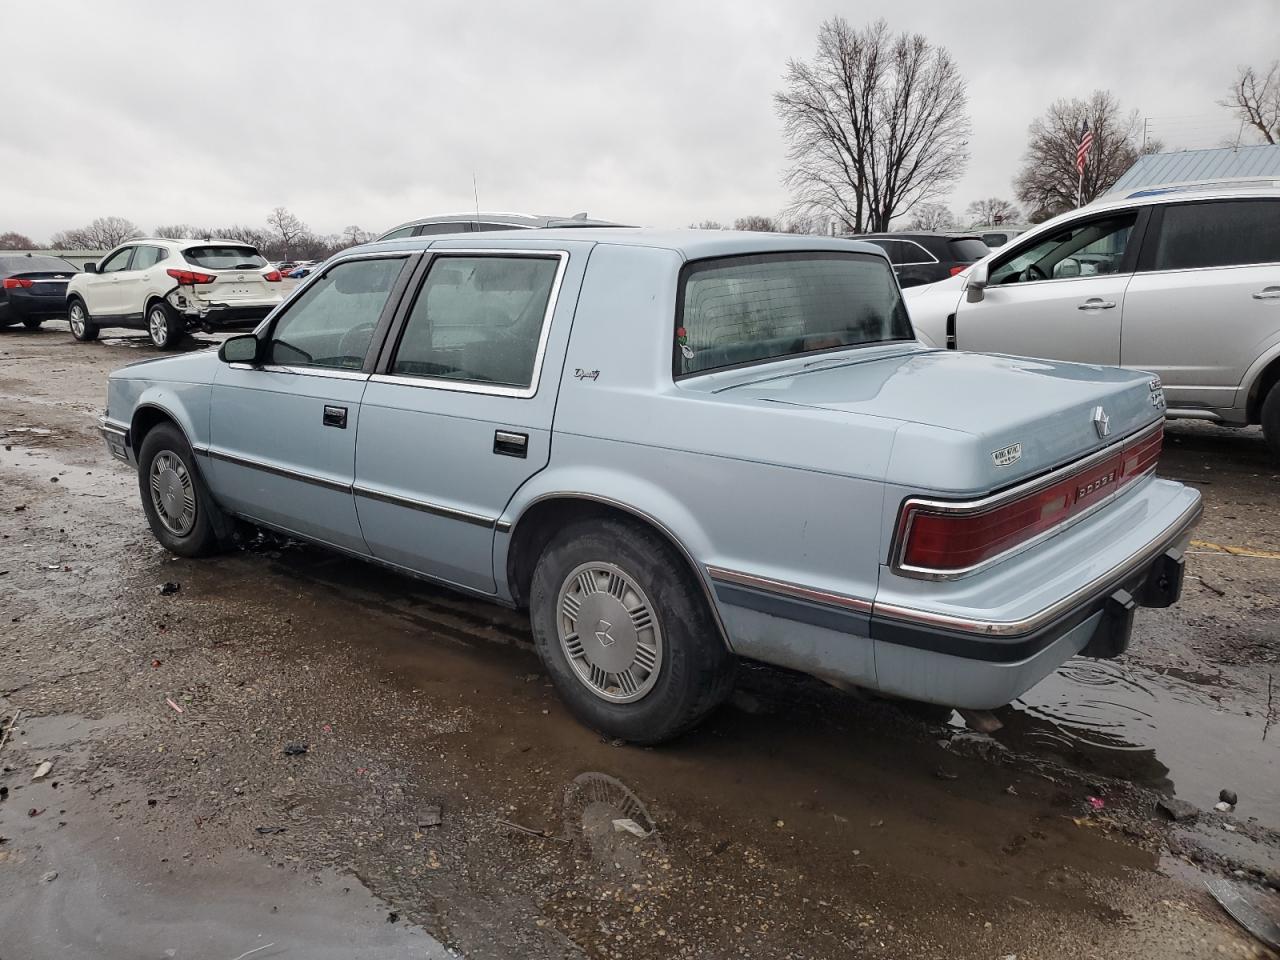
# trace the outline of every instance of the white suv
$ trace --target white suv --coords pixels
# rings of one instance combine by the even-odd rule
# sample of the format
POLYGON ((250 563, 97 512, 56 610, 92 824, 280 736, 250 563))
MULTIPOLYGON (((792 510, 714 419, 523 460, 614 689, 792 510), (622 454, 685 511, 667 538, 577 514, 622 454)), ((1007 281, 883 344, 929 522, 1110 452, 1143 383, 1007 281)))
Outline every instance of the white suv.
POLYGON ((937 347, 1111 365, 1150 371, 1162 379, 1170 417, 1201 418, 1229 426, 1261 424, 1269 446, 1280 458, 1280 184, 1203 184, 1152 188, 1118 198, 1107 197, 1049 221, 1021 235, 955 277, 903 291, 919 339, 937 347))
POLYGON ((251 245, 229 240, 176 240, 147 238, 130 241, 114 249, 99 262, 86 264, 84 272, 76 274, 67 286, 67 315, 74 338, 83 341, 96 340, 102 327, 129 327, 146 329, 157 348, 172 349, 189 329, 253 327, 281 302, 281 275, 251 245))

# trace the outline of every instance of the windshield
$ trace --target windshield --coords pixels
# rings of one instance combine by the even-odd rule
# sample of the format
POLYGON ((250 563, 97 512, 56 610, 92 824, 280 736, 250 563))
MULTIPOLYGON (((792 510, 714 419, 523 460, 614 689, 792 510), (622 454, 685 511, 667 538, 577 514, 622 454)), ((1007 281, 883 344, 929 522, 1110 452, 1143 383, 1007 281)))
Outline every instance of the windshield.
POLYGON ((190 264, 208 269, 257 269, 267 266, 267 261, 251 246, 208 245, 185 249, 181 255, 190 264))
POLYGON ((913 331, 892 271, 886 259, 869 254, 830 251, 737 256, 690 263, 683 271, 679 293, 673 371, 679 377, 721 368, 858 345, 914 338, 913 331))

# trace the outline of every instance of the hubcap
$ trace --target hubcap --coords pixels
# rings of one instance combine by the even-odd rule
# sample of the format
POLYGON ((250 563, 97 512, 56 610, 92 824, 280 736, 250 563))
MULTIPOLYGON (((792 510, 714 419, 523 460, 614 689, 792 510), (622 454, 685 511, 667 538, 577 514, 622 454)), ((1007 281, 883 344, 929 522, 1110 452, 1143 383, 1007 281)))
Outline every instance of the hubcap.
POLYGON ((192 480, 184 464, 177 455, 169 451, 162 451, 153 458, 149 475, 151 499, 157 515, 165 527, 176 536, 184 536, 190 533, 194 525, 196 510, 196 502, 192 480))
POLYGON ((663 650, 661 630, 648 597, 632 578, 613 564, 594 562, 579 566, 567 576, 560 590, 557 605, 557 621, 560 644, 575 675, 593 694, 609 702, 624 703, 635 701, 646 695, 656 683, 661 665, 663 650))
POLYGON ((75 305, 70 309, 69 323, 72 330, 77 336, 83 335, 85 323, 83 310, 79 305, 75 305))
POLYGON ((151 337, 156 345, 162 345, 168 336, 167 319, 163 310, 159 308, 154 308, 149 316, 149 330, 151 337))

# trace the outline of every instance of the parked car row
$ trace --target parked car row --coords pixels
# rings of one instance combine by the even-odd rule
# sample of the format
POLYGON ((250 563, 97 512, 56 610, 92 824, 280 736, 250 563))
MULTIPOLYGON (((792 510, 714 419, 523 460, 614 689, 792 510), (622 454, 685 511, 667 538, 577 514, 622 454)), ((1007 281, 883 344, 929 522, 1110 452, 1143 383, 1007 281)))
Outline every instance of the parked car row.
POLYGON ((59 257, 30 254, 12 256, 0 254, 0 326, 23 325, 29 329, 38 329, 47 319, 66 317, 66 293, 68 282, 78 271, 74 265, 59 257))
POLYGON ((976 236, 920 232, 897 232, 891 233, 848 235, 854 239, 864 240, 886 250, 901 287, 909 287, 933 282, 955 275, 987 255, 991 249, 976 236))
POLYGON ((1184 547, 1201 510, 1197 491, 1153 475, 1162 448, 1163 396, 1158 379, 1127 369, 940 351, 916 339, 884 248, 842 239, 724 231, 665 232, 611 228, 397 239, 350 249, 327 262, 254 333, 230 338, 219 349, 127 366, 111 374, 102 432, 111 454, 137 468, 141 506, 156 540, 179 556, 205 556, 228 545, 242 520, 528 611, 537 650, 560 695, 582 721, 612 737, 655 744, 694 726, 728 695, 740 656, 918 701, 982 709, 1007 704, 1074 654, 1114 658, 1127 647, 1136 607, 1171 605, 1181 592, 1184 547))
POLYGON ((917 334, 925 342, 939 347, 1119 366, 1152 372, 1163 384, 1170 417, 1196 418, 1235 427, 1260 424, 1271 449, 1280 457, 1280 186, 1213 186, 1150 192, 1096 202, 1031 229, 953 278, 907 291, 906 299, 917 334))

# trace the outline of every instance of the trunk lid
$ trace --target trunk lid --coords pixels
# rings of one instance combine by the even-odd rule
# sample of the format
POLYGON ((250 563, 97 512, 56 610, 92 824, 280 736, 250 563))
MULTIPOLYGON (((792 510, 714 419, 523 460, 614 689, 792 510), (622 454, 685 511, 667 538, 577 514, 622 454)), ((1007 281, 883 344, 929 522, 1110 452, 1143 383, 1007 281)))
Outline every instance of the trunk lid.
POLYGON ((723 400, 732 397, 904 421, 896 436, 886 481, 922 489, 960 494, 998 489, 1078 459, 1117 442, 1163 417, 1164 401, 1157 377, 1120 368, 941 350, 920 350, 868 360, 849 356, 820 359, 797 372, 748 380, 716 390, 723 400))

